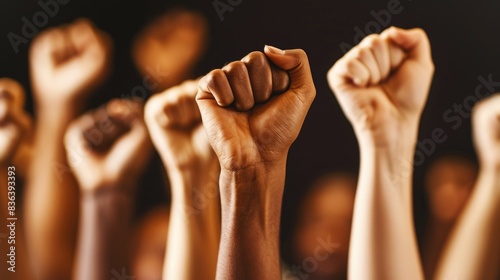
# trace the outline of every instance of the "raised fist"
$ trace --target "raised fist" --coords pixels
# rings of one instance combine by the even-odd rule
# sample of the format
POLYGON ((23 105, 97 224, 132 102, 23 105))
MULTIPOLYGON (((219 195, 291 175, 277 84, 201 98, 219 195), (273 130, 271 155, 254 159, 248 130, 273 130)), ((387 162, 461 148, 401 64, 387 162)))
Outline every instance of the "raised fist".
POLYGON ((473 116, 473 131, 475 147, 482 165, 487 168, 493 167, 500 171, 500 94, 497 94, 479 103, 474 107, 473 116))
POLYGON ((413 29, 407 30, 391 27, 379 35, 375 34, 367 37, 337 62, 328 73, 328 81, 331 88, 334 92, 345 114, 353 126, 357 134, 367 132, 370 138, 378 145, 390 145, 409 129, 411 133, 416 134, 419 120, 428 96, 434 70, 429 41, 424 31, 420 29, 413 29))
POLYGON ((0 165, 27 163, 28 159, 25 158, 29 152, 31 145, 31 136, 32 123, 29 114, 24 109, 25 95, 24 88, 18 82, 8 78, 0 78, 0 165))
POLYGON ((190 169, 191 170, 203 171, 214 163, 217 164, 217 159, 209 142, 201 122, 201 116, 195 98, 198 90, 197 81, 186 81, 180 85, 169 89, 161 93, 155 95, 147 101, 145 112, 145 118, 152 140, 168 170, 177 170, 182 171, 190 169))
POLYGON ((109 35, 99 30, 87 19, 80 19, 69 25, 48 29, 36 37, 30 48, 30 66, 32 82, 37 101, 45 104, 59 101, 68 102, 66 101, 76 102, 80 101, 94 89, 102 83, 108 74, 111 48, 111 40, 109 35))
POLYGON ((272 164, 286 159, 288 150, 298 135, 308 110, 314 99, 316 93, 310 70, 308 59, 304 51, 300 50, 289 50, 283 51, 273 47, 265 47, 265 53, 257 52, 251 53, 240 61, 233 62, 220 69, 211 72, 199 81, 199 91, 196 98, 208 136, 209 140, 217 155, 222 168, 232 171, 254 166, 272 164))
POLYGON ((121 99, 114 99, 99 109, 90 112, 80 117, 73 122, 68 129, 65 136, 65 145, 68 157, 68 161, 82 189, 89 190, 105 187, 121 187, 126 188, 131 183, 136 183, 147 164, 152 149, 147 129, 143 121, 142 104, 137 102, 121 99))

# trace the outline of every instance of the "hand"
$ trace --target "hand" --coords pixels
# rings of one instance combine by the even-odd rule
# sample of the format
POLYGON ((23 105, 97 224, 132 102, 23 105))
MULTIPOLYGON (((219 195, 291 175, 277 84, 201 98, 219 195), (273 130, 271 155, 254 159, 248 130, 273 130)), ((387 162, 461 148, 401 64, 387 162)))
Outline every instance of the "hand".
POLYGON ((145 107, 145 119, 153 142, 159 152, 168 171, 177 170, 183 171, 190 170, 202 172, 214 164, 217 164, 217 159, 209 142, 201 122, 201 116, 195 98, 198 89, 196 81, 187 81, 182 84, 155 95, 149 99, 145 107))
POLYGON ((338 61, 328 72, 328 81, 331 88, 334 92, 344 112, 358 135, 367 133, 376 145, 385 146, 395 144, 399 136, 410 133, 416 137, 420 117, 426 102, 434 70, 429 41, 424 31, 420 29, 405 30, 391 27, 379 35, 370 35, 338 61))
POLYGON ((30 152, 32 122, 30 116, 23 108, 25 100, 25 95, 24 88, 16 81, 6 78, 0 78, 0 165, 17 164, 14 162, 20 162, 25 163, 28 161, 26 158, 30 152))
POLYGON ((82 116, 73 122, 68 129, 65 136, 65 145, 68 156, 68 161, 80 185, 83 190, 96 190, 102 187, 118 187, 127 188, 132 184, 136 183, 147 164, 151 150, 151 145, 142 115, 142 103, 117 99, 108 103, 103 107, 82 116))
POLYGON ((473 131, 475 145, 477 150, 481 165, 487 168, 492 167, 497 169, 495 170, 500 170, 500 94, 497 94, 479 103, 474 107, 473 116, 473 131))
POLYGON ((289 148, 298 135, 309 108, 315 98, 315 89, 307 57, 303 50, 288 50, 284 51, 271 47, 265 47, 265 54, 258 52, 251 53, 240 61, 230 63, 220 70, 214 70, 199 81, 199 91, 196 97, 209 140, 219 159, 222 168, 231 171, 239 170, 254 166, 272 165, 285 159, 289 148), (270 62, 274 63, 281 70, 273 69, 270 62))
POLYGON ((99 30, 87 19, 80 19, 66 26, 53 28, 43 32, 35 39, 30 49, 30 67, 35 96, 38 102, 44 103, 52 103, 57 101, 70 102, 79 102, 104 81, 109 71, 109 67, 111 47, 111 40, 109 35, 99 30))

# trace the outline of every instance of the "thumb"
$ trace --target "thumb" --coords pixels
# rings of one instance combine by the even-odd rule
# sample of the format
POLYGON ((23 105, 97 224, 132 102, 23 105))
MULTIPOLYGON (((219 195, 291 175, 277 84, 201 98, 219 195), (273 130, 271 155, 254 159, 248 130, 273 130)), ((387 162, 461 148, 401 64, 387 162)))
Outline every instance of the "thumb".
POLYGON ((267 46, 266 44, 264 52, 271 62, 283 70, 288 71, 290 78, 290 85, 289 90, 295 94, 301 99, 311 102, 314 98, 315 94, 315 89, 313 80, 307 55, 302 49, 282 50, 275 47, 267 46))

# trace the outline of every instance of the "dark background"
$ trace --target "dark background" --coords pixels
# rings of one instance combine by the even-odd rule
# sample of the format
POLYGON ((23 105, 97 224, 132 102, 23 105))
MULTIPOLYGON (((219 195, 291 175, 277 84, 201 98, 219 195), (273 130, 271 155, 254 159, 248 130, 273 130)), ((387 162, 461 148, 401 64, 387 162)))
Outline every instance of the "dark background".
MULTIPOLYGON (((141 84, 141 78, 133 66, 130 56, 131 41, 140 28, 155 16, 172 6, 180 5, 201 11, 207 18, 211 25, 210 45, 205 57, 200 64, 196 74, 201 75, 230 61, 239 59, 251 51, 262 50, 266 43, 283 48, 303 48, 309 56, 317 90, 317 97, 311 109, 301 134, 290 152, 283 215, 283 225, 286 232, 299 199, 315 177, 329 171, 344 171, 357 172, 359 157, 357 143, 351 128, 327 85, 325 76, 327 71, 342 54, 339 45, 342 41, 354 46, 355 27, 365 30, 365 25, 375 20, 369 11, 387 9, 388 0, 338 1, 245 0, 232 11, 224 14, 224 21, 220 20, 210 0, 188 1, 139 1, 71 0, 67 5, 61 5, 58 14, 49 20, 46 28, 69 22, 79 17, 88 17, 100 28, 110 33, 115 43, 114 73, 107 83, 94 96, 91 105, 96 106, 114 97, 129 93, 133 87, 141 84)), ((442 128, 448 136, 447 142, 436 145, 436 150, 425 157, 425 162, 415 168, 415 210, 418 229, 425 216, 425 202, 422 187, 422 180, 425 169, 437 156, 448 153, 460 153, 473 158, 474 154, 471 139, 470 118, 463 119, 463 125, 454 130, 451 124, 444 121, 443 114, 456 103, 460 105, 467 96, 473 95, 480 75, 486 78, 490 73, 494 81, 500 81, 500 26, 498 22, 499 0, 462 1, 452 0, 443 1, 401 0, 402 12, 393 16, 389 24, 407 28, 420 27, 427 31, 431 41, 436 68, 436 72, 428 103, 422 119, 419 140, 428 139, 435 128, 442 128)), ((7 38, 9 31, 21 35, 22 17, 26 17, 32 21, 33 14, 41 9, 36 1, 3 1, 0 10, 0 75, 17 79, 25 86, 30 94, 28 68, 28 45, 21 45, 18 55, 14 52, 7 38)), ((164 194, 160 161, 155 157, 141 187, 137 215, 166 200, 168 195, 164 194)), ((33 112, 32 98, 28 96, 27 109, 33 112)))

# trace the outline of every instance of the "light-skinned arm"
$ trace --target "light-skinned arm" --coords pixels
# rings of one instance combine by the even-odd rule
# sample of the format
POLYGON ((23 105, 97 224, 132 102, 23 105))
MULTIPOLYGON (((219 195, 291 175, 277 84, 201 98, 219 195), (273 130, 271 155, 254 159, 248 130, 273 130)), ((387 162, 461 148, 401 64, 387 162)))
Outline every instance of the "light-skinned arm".
POLYGON ((500 259, 500 172, 500 95, 497 94, 477 104, 474 108, 472 119, 473 123, 473 137, 480 164, 480 170, 477 183, 467 205, 452 232, 439 261, 435 279, 498 279, 500 259))
POLYGON ((353 220, 349 256, 349 279, 424 279, 413 225, 412 204, 412 171, 404 167, 412 166, 420 119, 428 94, 434 70, 429 41, 424 31, 420 29, 405 30, 392 27, 379 34, 370 35, 338 61, 328 73, 328 81, 346 116, 353 126, 360 148, 360 171, 353 220))

